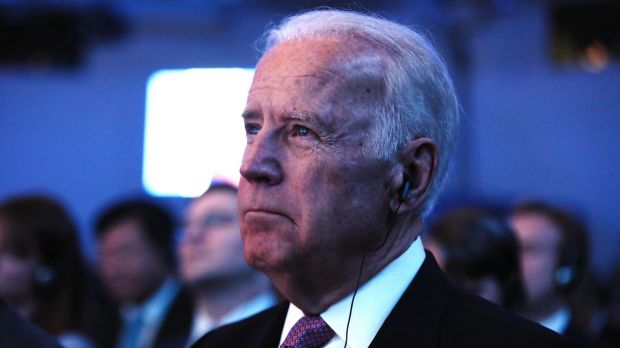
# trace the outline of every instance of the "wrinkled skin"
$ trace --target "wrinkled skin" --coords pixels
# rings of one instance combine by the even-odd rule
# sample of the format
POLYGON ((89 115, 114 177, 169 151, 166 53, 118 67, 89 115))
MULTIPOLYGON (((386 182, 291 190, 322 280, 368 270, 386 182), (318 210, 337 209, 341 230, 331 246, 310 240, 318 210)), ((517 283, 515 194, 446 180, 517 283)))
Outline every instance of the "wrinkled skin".
MULTIPOLYGON (((386 160, 380 160, 366 155, 363 150, 373 125, 372 105, 379 100, 383 86, 380 79, 385 63, 367 45, 338 39, 322 38, 283 42, 270 49, 260 61, 249 94, 244 116, 247 144, 240 172, 239 199, 240 224, 245 258, 250 265, 265 272, 284 296, 307 312, 318 313, 353 290, 362 255, 382 242, 392 221, 396 191, 402 181, 402 170, 396 155, 386 160)), ((384 249, 369 256, 362 278, 363 282, 404 251, 416 236, 398 227, 384 249)))

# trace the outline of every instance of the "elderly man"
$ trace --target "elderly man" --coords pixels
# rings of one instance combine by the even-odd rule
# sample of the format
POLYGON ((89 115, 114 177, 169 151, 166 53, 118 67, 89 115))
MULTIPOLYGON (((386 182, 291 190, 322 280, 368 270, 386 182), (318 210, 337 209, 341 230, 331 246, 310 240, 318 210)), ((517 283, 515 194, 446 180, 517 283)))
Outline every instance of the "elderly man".
POLYGON ((245 261, 267 274, 288 302, 233 325, 225 326, 203 337, 195 347, 473 347, 561 347, 565 341, 550 332, 450 286, 430 254, 425 254, 420 238, 424 218, 430 210, 444 178, 453 151, 458 121, 458 107, 453 88, 440 57, 422 37, 405 27, 391 22, 351 12, 319 10, 292 17, 268 34, 266 50, 257 67, 243 116, 248 140, 240 172, 239 209, 245 261))

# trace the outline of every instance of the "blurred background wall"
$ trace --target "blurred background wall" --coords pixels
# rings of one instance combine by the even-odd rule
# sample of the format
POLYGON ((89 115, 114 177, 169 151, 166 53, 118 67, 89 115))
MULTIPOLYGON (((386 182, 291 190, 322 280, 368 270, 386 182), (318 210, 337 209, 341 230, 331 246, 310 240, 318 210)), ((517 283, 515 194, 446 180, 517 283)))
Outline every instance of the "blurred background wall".
MULTIPOLYGON (((146 194, 141 186, 146 83, 152 73, 161 69, 201 67, 253 67, 259 55, 254 44, 267 25, 301 9, 321 5, 337 5, 377 11, 382 15, 419 28, 428 33, 448 62, 463 105, 465 121, 458 158, 440 206, 460 202, 493 202, 507 207, 522 199, 541 198, 581 213, 591 230, 594 267, 603 274, 620 261, 620 215, 615 204, 620 197, 620 65, 612 50, 595 50, 590 60, 565 60, 553 52, 557 7, 579 5, 589 1, 467 0, 359 1, 355 3, 338 1, 233 0, 229 1, 170 0, 106 1, 1 1, 2 57, 0 64, 0 200, 22 193, 44 191, 61 199, 73 214, 81 230, 84 248, 92 255, 92 221, 102 207, 120 197, 146 194), (58 62, 44 50, 20 56, 10 49, 22 40, 14 29, 42 22, 34 14, 44 15, 57 12, 77 18, 78 44, 71 59, 58 62)), ((184 200, 170 196, 163 200, 179 214, 184 200)))

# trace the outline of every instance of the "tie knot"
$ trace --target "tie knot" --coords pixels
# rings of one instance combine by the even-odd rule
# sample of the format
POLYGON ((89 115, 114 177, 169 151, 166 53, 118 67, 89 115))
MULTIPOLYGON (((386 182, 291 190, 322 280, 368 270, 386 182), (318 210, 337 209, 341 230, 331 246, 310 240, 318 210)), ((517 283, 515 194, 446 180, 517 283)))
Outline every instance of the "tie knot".
POLYGON ((295 323, 280 348, 316 348, 321 347, 329 341, 334 336, 334 332, 319 315, 314 316, 305 316, 295 323))

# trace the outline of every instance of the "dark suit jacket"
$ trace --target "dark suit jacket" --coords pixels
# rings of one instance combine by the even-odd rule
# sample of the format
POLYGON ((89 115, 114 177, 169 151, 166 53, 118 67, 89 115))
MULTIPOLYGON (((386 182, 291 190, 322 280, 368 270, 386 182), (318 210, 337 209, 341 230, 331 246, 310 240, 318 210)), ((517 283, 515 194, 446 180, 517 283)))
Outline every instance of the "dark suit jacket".
MULTIPOLYGON (((193 315, 193 306, 191 296, 186 289, 182 288, 169 309, 160 327, 153 345, 151 348, 184 348, 187 343, 190 333, 193 315)), ((106 318, 101 319, 101 325, 90 335, 93 337, 98 348, 111 348, 115 347, 119 335, 122 329, 122 320, 116 308, 111 312, 106 314, 106 318)))
MULTIPOLYGON (((371 347, 388 347, 445 348, 452 347, 456 348, 471 347, 481 348, 516 347, 572 347, 577 345, 535 323, 530 322, 478 297, 469 294, 451 285, 439 268, 431 254, 427 252, 427 256, 416 276, 384 323, 372 342, 371 347)), ((287 312, 288 304, 284 303, 242 321, 222 327, 202 337, 192 348, 246 347, 265 348, 277 348, 287 312)))
POLYGON ((562 334, 562 335, 567 337, 577 342, 584 344, 591 344, 593 340, 589 335, 587 331, 583 330, 577 323, 575 319, 574 315, 573 315, 566 329, 562 334))
POLYGON ((49 348, 60 348, 59 344, 50 336, 34 325, 24 319, 20 316, 5 303, 4 300, 0 299, 0 347, 5 348, 19 348, 26 347, 49 348))

